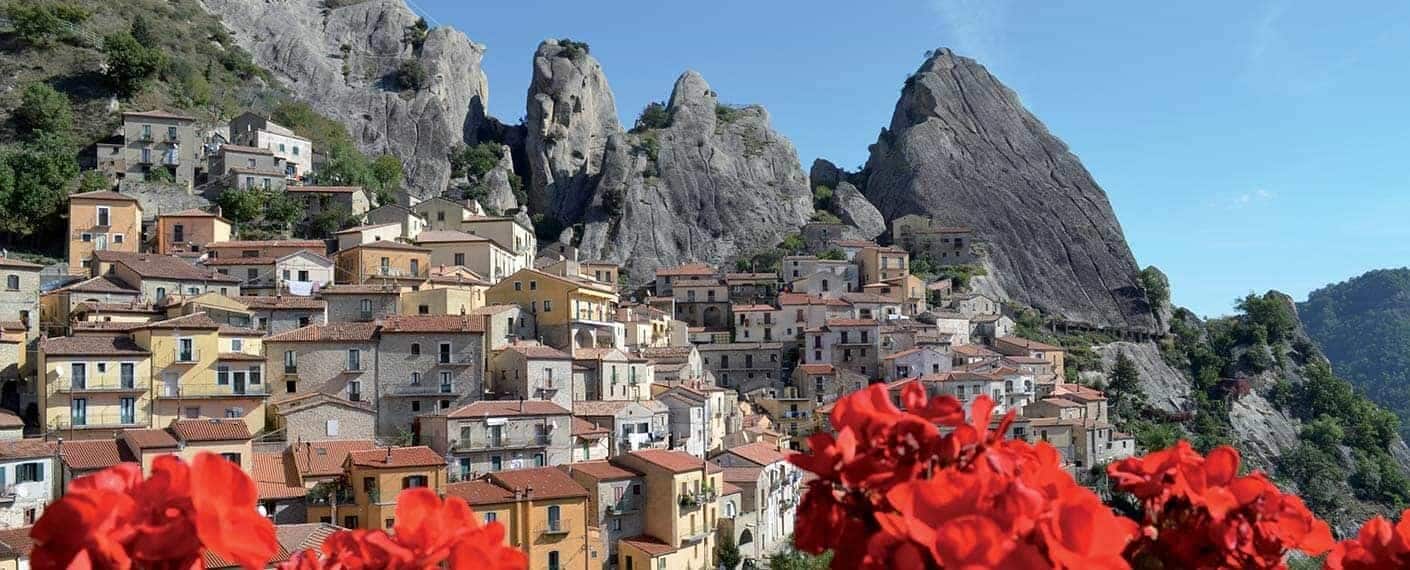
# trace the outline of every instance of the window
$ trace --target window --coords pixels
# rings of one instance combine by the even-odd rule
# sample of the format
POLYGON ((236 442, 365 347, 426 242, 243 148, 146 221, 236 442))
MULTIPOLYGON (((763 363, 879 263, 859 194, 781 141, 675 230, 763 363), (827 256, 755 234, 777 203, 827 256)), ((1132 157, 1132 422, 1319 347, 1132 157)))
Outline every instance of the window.
POLYGON ((380 271, 382 275, 388 275, 390 272, 390 259, 387 257, 382 257, 379 264, 380 266, 380 271))
POLYGON ((372 314, 372 304, 370 299, 362 299, 360 302, 360 313, 363 318, 370 318, 372 314))
POLYGON ((251 385, 256 385, 261 384, 262 376, 262 366, 255 365, 248 368, 248 380, 251 385))
POLYGON ((243 339, 231 339, 231 348, 232 352, 243 352, 243 339))
POLYGON ((230 378, 229 379, 230 373, 228 366, 218 366, 216 377, 218 385, 228 385, 230 378))
POLYGON ((421 355, 420 343, 412 343, 410 346, 410 353, 413 355, 421 355))
POLYGON ((535 467, 546 467, 546 458, 544 453, 537 453, 535 456, 535 467))
POLYGON ((411 275, 415 276, 419 275, 419 260, 412 259, 409 266, 411 275))
POLYGON ((105 227, 110 225, 110 208, 105 206, 99 206, 97 209, 97 223, 96 225, 105 227))
POLYGON ((453 265, 465 265, 465 253, 454 253, 454 258, 453 265))
POLYGON ((361 371, 360 349, 349 349, 347 352, 347 370, 352 371, 361 371))
POLYGON ((224 417, 232 419, 236 419, 244 417, 244 407, 232 407, 224 409, 224 417))
POLYGON ((452 377, 451 373, 447 371, 440 372, 440 393, 451 393, 453 390, 452 377))
POLYGON ((562 524, 561 515, 561 507, 557 505, 550 505, 547 510, 547 520, 549 529, 555 531, 561 528, 562 524))
POLYGON ((402 489, 423 487, 427 487, 427 477, 423 475, 413 475, 402 478, 402 489))
POLYGON ((420 404, 422 402, 415 400, 411 401, 411 412, 419 412, 421 407, 420 404))
POLYGON ((328 419, 326 422, 326 436, 335 436, 339 435, 339 420, 335 419, 328 419))
POLYGON ((156 300, 160 301, 166 298, 166 289, 163 287, 156 287, 156 300))
POLYGON ((86 365, 83 363, 71 363, 72 378, 71 385, 73 389, 86 389, 86 365))
POLYGON ((119 367, 120 373, 120 387, 126 389, 130 389, 135 387, 135 363, 120 363, 119 367))
POLYGON ((71 425, 76 426, 87 426, 86 405, 86 398, 75 398, 71 400, 71 425))
POLYGON ((444 211, 439 211, 437 212, 436 213, 436 217, 437 221, 441 221, 441 222, 445 221, 446 217, 444 211))
POLYGON ((430 315, 430 309, 429 305, 423 304, 418 305, 418 315, 430 315))
POLYGON ((484 516, 484 520, 486 524, 493 523, 491 522, 496 522, 497 518, 497 513, 491 512, 487 512, 484 516))
POLYGON ((351 381, 347 383, 348 397, 349 401, 357 402, 361 400, 360 381, 351 381))
POLYGON ((220 453, 221 457, 229 461, 238 465, 241 464, 241 453, 228 452, 226 453, 220 453))
POLYGON ((295 351, 290 350, 284 353, 284 368, 286 373, 295 373, 297 370, 297 356, 295 351))
MULTIPOLYGON (((516 281, 513 284, 513 289, 516 291, 522 291, 522 282, 516 281)), ((87 241, 86 238, 85 241, 87 241)))
POLYGON ((188 419, 196 419, 200 417, 200 407, 186 407, 184 410, 184 417, 188 419))
POLYGON ((85 233, 81 234, 81 240, 84 242, 91 242, 92 240, 92 234, 88 233, 85 233))
POLYGON ((185 241, 184 236, 184 225, 180 224, 173 225, 173 241, 179 243, 185 241))
POLYGON ((6 279, 6 288, 11 291, 15 291, 19 290, 20 282, 19 276, 15 275, 9 275, 6 279))
POLYGON ((439 409, 448 409, 451 401, 447 399, 439 400, 439 409))
POLYGON ((543 303, 543 308, 544 312, 551 312, 551 300, 544 300, 543 303))
POLYGON ((44 464, 39 462, 23 463, 17 466, 16 471, 16 483, 33 482, 40 482, 44 481, 44 464))
MULTIPOLYGON (((559 559, 559 551, 550 551, 548 554, 548 570, 560 570, 559 559)), ((551 520, 550 525, 555 524, 551 520)), ((551 508, 557 508, 556 506, 551 508)))
POLYGON ((537 281, 535 280, 531 280, 529 289, 532 291, 537 290, 537 281))
POLYGON ((411 385, 420 385, 421 381, 421 372, 411 372, 411 385))
POLYGON ((444 364, 451 362, 451 343, 445 342, 439 343, 439 362, 444 364))

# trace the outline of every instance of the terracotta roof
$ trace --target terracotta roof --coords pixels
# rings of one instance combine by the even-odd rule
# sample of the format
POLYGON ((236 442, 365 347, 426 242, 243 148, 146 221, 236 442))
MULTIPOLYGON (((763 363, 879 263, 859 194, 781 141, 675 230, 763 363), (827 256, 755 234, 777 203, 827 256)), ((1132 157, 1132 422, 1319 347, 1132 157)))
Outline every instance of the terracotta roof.
POLYGON ((699 345, 696 350, 702 352, 721 351, 752 350, 781 350, 784 344, 780 342, 731 342, 729 343, 714 343, 699 345))
POLYGON ((928 351, 940 353, 932 348, 924 347, 915 347, 913 348, 901 351, 883 357, 883 360, 891 360, 920 353, 924 351, 928 351))
POLYGON ((742 489, 738 486, 727 481, 723 481, 720 490, 720 496, 724 496, 742 493, 742 489))
POLYGON ((616 465, 604 460, 580 462, 561 467, 571 473, 581 472, 601 481, 626 479, 642 476, 638 472, 616 465))
POLYGON ((455 419, 515 416, 566 415, 572 413, 551 401, 536 400, 481 400, 461 407, 449 413, 446 417, 455 419))
POLYGON ((269 403, 281 415, 288 415, 304 410, 319 407, 325 405, 331 405, 374 413, 373 403, 366 400, 350 401, 338 395, 321 392, 307 392, 298 394, 283 394, 275 396, 269 403))
POLYGON ((512 492, 488 480, 474 480, 450 483, 446 485, 445 492, 447 496, 460 497, 472 506, 479 506, 493 504, 511 503, 515 500, 512 492))
POLYGON ((718 466, 686 453, 678 451, 661 449, 647 449, 629 453, 618 457, 635 457, 645 462, 675 473, 684 473, 698 470, 706 466, 711 474, 719 471, 718 466))
POLYGON ((445 459, 430 448, 425 446, 413 447, 388 447, 349 452, 349 458, 354 465, 366 467, 383 468, 424 467, 445 466, 445 459))
POLYGON ((356 233, 367 230, 394 226, 398 226, 401 224, 394 222, 387 222, 389 223, 371 224, 367 224, 351 227, 335 232, 335 235, 339 235, 356 233))
POLYGON ((321 193, 355 193, 363 190, 363 188, 358 186, 289 186, 284 189, 288 192, 321 193))
POLYGON ((43 269, 43 265, 37 264, 6 256, 0 256, 0 267, 16 268, 21 269, 43 269))
POLYGON ((370 284, 341 284, 324 287, 319 291, 322 296, 345 294, 355 294, 364 295, 373 294, 396 295, 400 295, 400 287, 370 284))
POLYGON ((1045 403, 1056 407, 1065 408, 1074 408, 1083 407, 1083 405, 1075 401, 1069 399, 1057 397, 1050 397, 1039 400, 1039 402, 1045 403))
POLYGON ((344 323, 339 322, 325 325, 311 325, 266 337, 265 342, 359 342, 373 340, 377 331, 377 325, 373 323, 344 323))
POLYGON ((220 324, 218 331, 221 335, 232 336, 263 336, 264 332, 257 329, 243 327, 227 324, 220 324))
POLYGON ((801 370, 807 374, 820 375, 832 374, 836 369, 830 364, 799 364, 796 369, 801 370))
POLYGON ((395 250, 415 251, 420 252, 429 252, 430 249, 410 244, 400 242, 385 240, 376 241, 363 243, 341 250, 340 253, 361 249, 395 250))
POLYGON ((732 308, 733 313, 770 311, 779 310, 770 305, 760 304, 755 304, 751 305, 734 305, 732 308))
POLYGON ((259 248, 284 248, 288 247, 309 248, 315 248, 319 250, 326 250, 325 241, 318 240, 282 239, 284 240, 234 240, 210 243, 205 246, 207 250, 212 249, 259 248))
POLYGON ((158 314, 164 314, 164 311, 148 304, 134 301, 128 302, 108 302, 89 301, 77 304, 72 311, 77 313, 88 312, 129 313, 158 314))
POLYGON ((123 201, 138 202, 139 200, 132 196, 112 191, 94 191, 91 192, 72 194, 67 197, 71 200, 76 199, 118 200, 123 201))
POLYGON ((845 306, 850 306, 847 302, 836 298, 826 298, 816 295, 810 295, 803 293, 783 292, 779 294, 778 301, 780 305, 816 305, 845 306))
POLYGON ((630 406, 633 402, 628 400, 580 400, 573 402, 573 414, 581 416, 596 417, 617 415, 623 408, 630 406))
POLYGON ((55 449, 54 444, 43 439, 29 438, 9 440, 0 440, 0 460, 27 459, 50 457, 54 455, 55 449))
POLYGON ((163 110, 151 110, 149 111, 142 111, 124 112, 123 117, 140 117, 194 121, 193 117, 163 110))
POLYGON ((317 298, 297 296, 242 296, 230 297, 252 309, 322 309, 326 308, 326 302, 317 298))
POLYGON ((577 416, 574 416, 571 421, 572 433, 573 436, 585 439, 599 439, 610 434, 610 430, 599 426, 587 420, 577 416))
POLYGON ((683 362, 688 359, 691 352, 694 347, 690 346, 679 347, 673 346, 671 347, 643 347, 639 349, 640 354, 642 357, 654 360, 668 362, 674 360, 679 360, 683 362))
POLYGON ((251 434, 246 423, 239 419, 182 419, 174 420, 170 426, 170 431, 185 442, 245 441, 251 439, 251 434))
POLYGON ((952 353, 963 356, 990 357, 997 357, 1002 355, 983 346, 974 344, 954 345, 950 349, 952 353))
POLYGON ((259 500, 303 498, 308 492, 297 479, 291 481, 285 461, 285 455, 281 452, 274 453, 255 453, 252 457, 251 475, 257 487, 259 500))
POLYGON ((496 472, 488 475, 487 479, 511 491, 520 491, 530 498, 537 500, 560 499, 564 498, 587 497, 589 492, 558 467, 540 467, 496 472))
POLYGON ((120 355, 132 355, 137 356, 150 354, 147 350, 138 345, 130 338, 123 336, 93 335, 78 335, 74 336, 47 338, 40 343, 40 350, 45 354, 51 356, 120 355))
POLYGON ((119 436, 124 443, 132 450, 139 453, 146 450, 157 449, 174 449, 179 447, 179 443, 168 431, 160 429, 128 429, 121 432, 119 436))
POLYGON ((217 214, 196 208, 192 208, 169 214, 163 214, 156 216, 159 218, 186 217, 212 217, 210 218, 220 217, 217 214))
POLYGON ((723 452, 733 455, 761 466, 765 466, 786 460, 786 456, 775 447, 763 442, 757 442, 727 449, 723 452))
POLYGON ((222 325, 212 319, 203 311, 159 321, 156 321, 144 324, 138 328, 151 329, 209 329, 218 330, 222 325))
POLYGON ((226 143, 221 145, 220 149, 222 153, 225 152, 233 152, 250 154, 273 155, 273 152, 267 149, 226 143))
POLYGON ((840 319, 828 319, 825 326, 832 327, 849 327, 872 326, 879 326, 881 322, 874 319, 838 318, 840 319))
POLYGON ((472 318, 467 315, 399 315, 384 318, 380 322, 382 333, 440 333, 463 332, 484 333, 484 323, 482 318, 472 318))
POLYGON ((655 273, 658 276, 697 275, 712 275, 716 272, 715 268, 703 263, 688 263, 677 266, 668 268, 658 268, 655 273))
POLYGON ((504 350, 515 352, 529 358, 540 359, 572 360, 572 356, 560 350, 533 342, 516 341, 508 345, 504 350))
POLYGON ((257 265, 273 265, 278 259, 271 256, 259 256, 257 257, 228 257, 208 258, 201 263, 207 266, 234 266, 257 265))
POLYGON ((416 236, 415 241, 420 244, 429 243, 479 242, 485 242, 492 241, 487 238, 465 232, 453 230, 426 230, 416 236))
POLYGON ((7 429, 22 428, 24 424, 23 420, 14 412, 7 409, 0 408, 0 429, 7 429))
POLYGON ((31 555, 35 542, 29 537, 32 527, 16 527, 18 528, 0 529, 0 550, 0 557, 7 558, 28 560, 31 555))
POLYGON ((342 467, 350 452, 376 448, 376 442, 369 440, 327 440, 296 444, 285 450, 284 454, 293 458, 296 470, 301 477, 316 477, 336 475, 342 473, 342 467))
POLYGON ((64 441, 60 449, 61 459, 71 469, 78 471, 83 471, 103 469, 114 466, 125 461, 131 461, 135 460, 119 445, 117 439, 102 439, 64 441))
POLYGON ((620 539, 619 543, 631 546, 643 552, 649 556, 654 557, 676 552, 679 548, 654 537, 649 535, 640 535, 633 537, 620 539))
POLYGON ((90 278, 56 290, 56 291, 94 293, 110 293, 139 295, 140 291, 132 288, 115 276, 106 274, 101 276, 90 278))
POLYGON ((604 348, 578 348, 573 350, 573 356, 575 360, 583 360, 590 361, 606 359, 614 354, 620 355, 624 360, 628 356, 619 349, 611 347, 604 348))
POLYGON ((94 251, 94 257, 103 262, 122 264, 141 277, 145 278, 190 281, 209 281, 238 283, 240 280, 230 276, 219 274, 205 268, 197 266, 179 257, 146 253, 122 252, 112 250, 94 251))
POLYGON ((1030 350, 1039 351, 1059 351, 1063 350, 1062 348, 1041 342, 1020 337, 1014 336, 1006 336, 995 339, 995 343, 1005 343, 1030 350))
POLYGON ((740 483, 757 484, 759 477, 763 470, 763 467, 724 467, 722 476, 724 481, 735 483, 740 483))

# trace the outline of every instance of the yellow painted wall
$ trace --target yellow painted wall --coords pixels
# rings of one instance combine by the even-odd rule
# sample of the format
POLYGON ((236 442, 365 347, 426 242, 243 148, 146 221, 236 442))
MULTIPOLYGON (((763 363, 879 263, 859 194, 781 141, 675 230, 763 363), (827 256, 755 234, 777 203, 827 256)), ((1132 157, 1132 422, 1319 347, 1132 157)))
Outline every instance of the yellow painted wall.
POLYGON ((81 238, 83 233, 95 234, 102 233, 108 234, 106 249, 115 251, 138 252, 142 242, 141 225, 141 209, 137 202, 133 201, 71 197, 69 211, 69 230, 68 250, 70 274, 78 275, 86 273, 81 263, 91 257, 96 241, 83 242, 81 238), (99 206, 109 208, 109 225, 104 227, 97 226, 99 206), (123 234, 123 243, 115 243, 113 234, 123 234))
POLYGON ((151 369, 150 358, 145 356, 72 356, 48 357, 41 352, 39 357, 42 373, 38 390, 41 421, 46 431, 55 430, 84 429, 71 427, 71 399, 81 397, 87 400, 86 408, 88 429, 110 431, 120 424, 120 398, 135 397, 134 423, 119 427, 151 427, 151 369), (87 391, 74 392, 69 390, 73 379, 72 366, 76 362, 85 363, 87 391), (134 389, 130 391, 120 390, 120 365, 124 362, 134 363, 134 389), (97 372, 100 362, 106 366, 106 372, 97 372))

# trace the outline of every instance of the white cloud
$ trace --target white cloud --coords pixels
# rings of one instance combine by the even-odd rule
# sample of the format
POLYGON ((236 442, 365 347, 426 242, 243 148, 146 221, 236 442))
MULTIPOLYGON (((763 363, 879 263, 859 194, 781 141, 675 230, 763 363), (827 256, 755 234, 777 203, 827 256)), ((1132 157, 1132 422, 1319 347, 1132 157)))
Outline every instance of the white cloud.
POLYGON ((1275 194, 1265 189, 1259 188, 1233 195, 1228 201, 1231 206, 1236 208, 1258 203, 1268 202, 1274 198, 1275 194))

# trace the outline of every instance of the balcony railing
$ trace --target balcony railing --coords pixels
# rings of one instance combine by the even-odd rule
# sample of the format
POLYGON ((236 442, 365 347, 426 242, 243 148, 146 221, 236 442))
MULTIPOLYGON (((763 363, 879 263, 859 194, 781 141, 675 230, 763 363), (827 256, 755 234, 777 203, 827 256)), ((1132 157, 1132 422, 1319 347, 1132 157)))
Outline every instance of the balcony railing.
POLYGON ((145 411, 134 409, 132 414, 126 416, 120 412, 89 412, 80 417, 75 417, 71 414, 65 414, 53 422, 48 427, 54 430, 85 429, 130 428, 139 426, 138 418, 145 416, 145 411))
POLYGON ((238 387, 233 384, 190 384, 178 386, 163 386, 156 398, 163 399, 202 398, 241 396, 263 396, 268 395, 269 391, 266 383, 248 384, 238 387))
POLYGON ((366 364, 361 362, 345 362, 343 368, 343 372, 348 373, 361 373, 367 370, 366 364))
POLYGON ((201 352, 199 348, 193 348, 185 350, 179 348, 173 350, 173 354, 172 363, 179 364, 189 364, 201 361, 201 352))
POLYGON ((459 366, 478 365, 479 361, 474 355, 468 354, 452 354, 448 356, 438 356, 437 360, 437 364, 449 366, 459 366))
POLYGON ((539 529, 539 534, 546 535, 561 535, 568 534, 572 527, 569 521, 564 519, 550 519, 543 524, 539 529))
POLYGON ((782 417, 786 419, 800 419, 809 417, 809 412, 805 411, 797 410, 799 411, 792 410, 782 412, 782 417))
POLYGON ((353 491, 349 488, 345 487, 340 487, 334 492, 329 491, 326 487, 315 487, 315 489, 309 492, 306 497, 309 505, 320 506, 328 506, 333 504, 346 505, 354 504, 355 500, 353 491))
POLYGON ((459 439, 454 443, 453 448, 460 451, 484 450, 545 447, 551 445, 552 439, 550 434, 533 434, 531 435, 505 435, 497 438, 483 435, 476 435, 466 439, 459 439))
POLYGON ((626 500, 622 500, 618 502, 605 507, 606 515, 610 516, 615 515, 619 515, 636 512, 640 508, 636 505, 626 500))
POLYGON ((714 489, 707 488, 699 491, 694 491, 683 493, 678 496, 678 505, 684 508, 697 508, 704 504, 716 500, 716 493, 714 489))
POLYGON ((142 392, 147 390, 145 383, 138 381, 136 375, 125 380, 117 373, 108 373, 106 374, 89 374, 83 380, 71 379, 66 383, 60 384, 54 389, 58 393, 127 393, 142 392))
POLYGON ((289 365, 285 364, 283 368, 285 374, 298 374, 298 365, 289 365))

